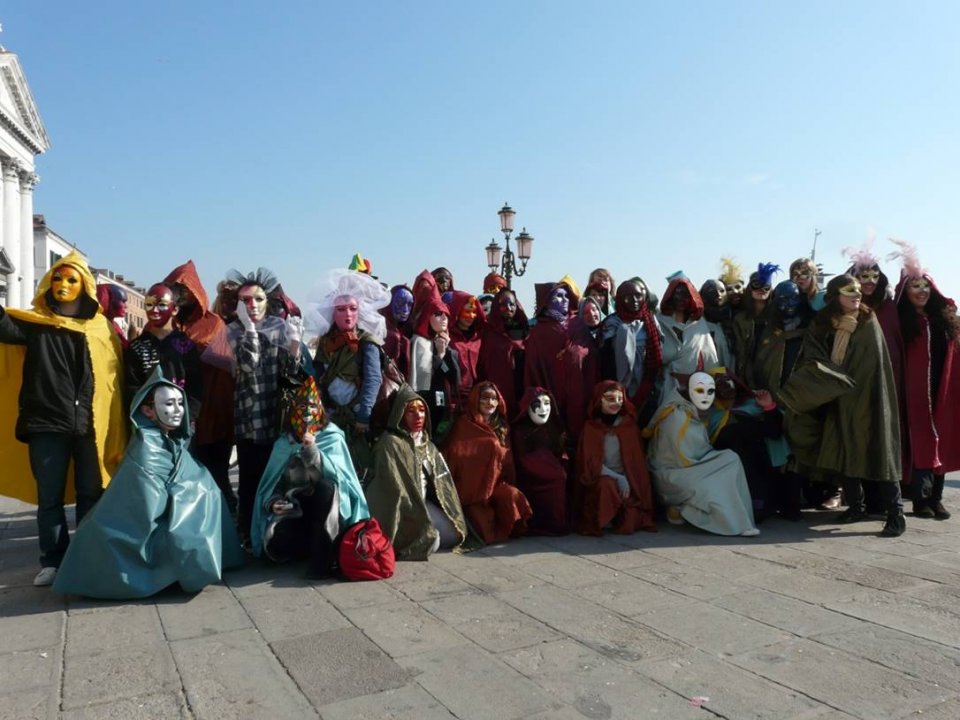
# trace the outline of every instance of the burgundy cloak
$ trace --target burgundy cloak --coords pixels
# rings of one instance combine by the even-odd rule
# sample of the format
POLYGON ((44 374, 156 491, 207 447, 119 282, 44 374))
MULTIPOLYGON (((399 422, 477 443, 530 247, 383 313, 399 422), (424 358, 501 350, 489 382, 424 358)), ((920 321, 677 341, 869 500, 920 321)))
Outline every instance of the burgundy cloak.
POLYGON ((476 297, 466 292, 454 290, 449 304, 450 314, 449 329, 451 346, 458 354, 460 370, 460 403, 464 404, 478 378, 478 364, 481 350, 483 331, 487 323, 487 319, 484 311, 476 297), (457 322, 461 311, 472 298, 475 304, 477 315, 470 329, 465 332, 460 329, 457 322))
POLYGON ((551 397, 552 410, 547 422, 539 426, 530 419, 528 412, 531 403, 539 395, 550 394, 542 387, 529 387, 520 401, 518 415, 512 426, 512 438, 518 488, 523 492, 532 507, 533 515, 528 526, 530 534, 561 535, 568 533, 567 502, 567 473, 562 460, 565 439, 557 415, 557 407, 555 399, 551 397))
POLYGON ((509 417, 515 414, 524 387, 523 378, 525 358, 525 346, 529 333, 529 323, 526 313, 517 298, 514 325, 522 330, 520 337, 513 337, 500 314, 495 299, 492 313, 483 329, 478 366, 478 379, 493 381, 504 397, 509 417))
POLYGON ((505 414, 506 409, 501 395, 497 413, 502 426, 496 429, 484 420, 479 411, 480 391, 486 387, 495 387, 491 383, 479 382, 472 389, 464 412, 458 417, 445 443, 443 452, 454 480, 466 518, 485 543, 501 542, 526 533, 527 521, 532 517, 532 510, 527 499, 515 485, 515 472, 505 414))

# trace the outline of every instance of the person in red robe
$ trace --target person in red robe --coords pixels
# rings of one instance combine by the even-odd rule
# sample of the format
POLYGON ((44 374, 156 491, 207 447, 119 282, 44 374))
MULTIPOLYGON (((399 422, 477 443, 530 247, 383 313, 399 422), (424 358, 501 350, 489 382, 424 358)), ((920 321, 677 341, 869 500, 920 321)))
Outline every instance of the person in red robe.
POLYGON ((901 444, 905 467, 909 467, 909 476, 905 477, 913 502, 913 515, 919 518, 945 520, 951 516, 942 503, 945 473, 960 469, 960 352, 960 321, 955 303, 940 292, 931 276, 922 269, 912 246, 901 242, 904 267, 895 294, 895 301, 900 322, 903 382, 899 384, 901 412, 901 444))
POLYGON ((467 519, 485 543, 503 542, 509 538, 523 535, 533 513, 529 501, 515 485, 515 471, 506 416, 506 408, 501 394, 492 382, 484 381, 475 384, 463 413, 457 419, 443 449, 467 519))
POLYGON ((483 330, 478 367, 478 379, 492 381, 502 393, 506 404, 508 416, 514 415, 524 388, 523 378, 525 359, 525 344, 530 331, 528 318, 515 293, 506 287, 499 291, 494 300, 493 309, 483 330))
POLYGON ((512 442, 517 474, 517 486, 529 501, 534 513, 527 528, 531 534, 554 535, 563 535, 568 532, 567 501, 567 474, 563 459, 565 439, 557 414, 555 401, 544 388, 532 387, 527 389, 520 402, 519 414, 512 424, 512 442))
POLYGON ((478 366, 484 328, 487 322, 486 315, 477 298, 469 293, 455 290, 449 303, 451 318, 450 345, 457 352, 460 370, 460 383, 459 392, 461 404, 465 403, 473 386, 478 378, 478 366))
POLYGON ((173 326, 184 333, 198 348, 201 354, 202 400, 191 449, 196 459, 208 469, 226 499, 231 512, 236 512, 237 498, 230 483, 229 474, 230 457, 234 441, 234 397, 233 354, 230 348, 224 321, 219 315, 208 309, 208 298, 192 259, 167 274, 163 283, 172 287, 177 295, 178 309, 173 326))
POLYGON ((391 288, 391 304, 379 311, 384 317, 386 321, 386 337, 384 341, 383 350, 386 355, 396 363, 398 369, 403 376, 407 376, 410 356, 410 342, 409 337, 412 333, 412 328, 410 322, 414 300, 411 289, 405 285, 396 285, 391 288))
POLYGON ((580 534, 598 536, 606 530, 619 534, 631 534, 639 530, 656 531, 651 481, 635 410, 620 382, 607 380, 597 384, 593 393, 590 415, 581 434, 576 461, 575 478, 579 509, 577 529, 580 534))
POLYGON ((603 346, 602 309, 599 299, 588 295, 581 301, 578 316, 569 324, 566 345, 557 358, 558 398, 558 414, 566 430, 568 441, 575 446, 586 420, 594 387, 601 379, 601 351, 603 346))
POLYGON ((580 300, 566 283, 536 283, 535 288, 537 307, 537 322, 531 330, 527 340, 524 373, 524 387, 539 386, 544 387, 556 397, 558 393, 558 383, 555 377, 557 355, 563 350, 567 339, 566 332, 570 305, 580 300))

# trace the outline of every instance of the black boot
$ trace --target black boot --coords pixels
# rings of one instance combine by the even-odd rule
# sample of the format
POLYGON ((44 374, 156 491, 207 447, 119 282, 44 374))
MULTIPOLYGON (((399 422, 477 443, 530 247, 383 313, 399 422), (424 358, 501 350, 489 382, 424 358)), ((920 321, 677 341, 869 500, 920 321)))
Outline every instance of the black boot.
POLYGON ((863 507, 850 506, 848 509, 841 513, 836 518, 836 522, 844 524, 856 523, 867 519, 867 513, 863 507))
POLYGON ((905 532, 906 526, 904 514, 900 511, 895 513, 889 513, 883 528, 880 534, 884 537, 899 537, 905 532))
POLYGON ((944 506, 942 502, 938 500, 929 508, 932 513, 932 517, 937 520, 946 520, 950 518, 951 514, 944 506))

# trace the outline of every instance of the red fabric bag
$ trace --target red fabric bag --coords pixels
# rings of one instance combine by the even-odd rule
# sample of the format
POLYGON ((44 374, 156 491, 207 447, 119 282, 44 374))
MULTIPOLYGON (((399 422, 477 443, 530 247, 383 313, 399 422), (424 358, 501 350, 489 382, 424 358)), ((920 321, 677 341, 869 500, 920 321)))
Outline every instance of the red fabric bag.
POLYGON ((394 549, 388 537, 384 535, 378 522, 374 517, 357 522, 347 529, 340 543, 339 556, 340 571, 348 579, 354 581, 379 580, 391 577, 394 573, 396 563, 394 549))

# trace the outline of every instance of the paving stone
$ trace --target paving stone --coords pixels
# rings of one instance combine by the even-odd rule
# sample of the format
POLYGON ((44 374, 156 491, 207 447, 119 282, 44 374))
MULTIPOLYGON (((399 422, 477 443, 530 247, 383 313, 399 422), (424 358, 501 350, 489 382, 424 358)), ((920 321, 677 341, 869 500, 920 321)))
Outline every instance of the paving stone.
POLYGON ((642 616, 639 621, 666 636, 713 653, 723 655, 734 655, 756 648, 780 642, 789 637, 786 633, 712 605, 699 603, 690 605, 684 604, 653 611, 642 616))
POLYGON ((423 602, 422 607, 447 625, 487 650, 495 653, 530 646, 558 638, 558 634, 539 622, 516 610, 500 600, 478 593, 469 593, 423 602))
POLYGON ((168 646, 164 641, 142 644, 116 645, 106 647, 96 644, 85 653, 80 650, 74 650, 67 655, 63 677, 62 704, 65 709, 155 693, 167 693, 180 691, 180 680, 168 646))
POLYGON ((960 693, 960 649, 921 639, 892 629, 866 623, 859 628, 842 632, 819 635, 815 638, 818 643, 831 646, 918 679, 960 693))
POLYGON ((288 718, 295 720, 317 717, 316 712, 255 630, 243 629, 171 642, 171 647, 182 678, 190 708, 198 718, 277 720, 288 718))
POLYGON ((867 587, 894 592, 901 592, 914 587, 925 585, 927 581, 902 573, 882 568, 863 565, 837 558, 812 553, 805 553, 806 557, 799 557, 795 567, 805 572, 827 578, 837 579, 867 587))
POLYGON ((825 607, 895 629, 943 644, 960 647, 960 608, 929 604, 905 594, 886 593, 874 590, 864 589, 851 599, 825 602, 825 607))
POLYGON ((44 688, 56 694, 59 690, 61 661, 61 649, 59 644, 45 647, 0 654, 0 695, 11 693, 19 693, 44 688))
POLYGON ((545 582, 565 588, 571 588, 613 580, 621 575, 618 571, 576 556, 563 555, 561 554, 545 560, 523 565, 524 572, 539 578, 545 582))
POLYGON ((699 568, 665 560, 661 562, 623 570, 628 574, 671 591, 697 599, 708 600, 725 595, 744 591, 745 586, 731 581, 724 577, 699 568))
POLYGON ((751 651, 732 658, 732 663, 800 692, 811 698, 860 718, 879 720, 886 718, 899 718, 907 714, 952 697, 953 693, 893 671, 882 668, 871 662, 808 640, 798 639, 751 651))
POLYGON ((601 538, 576 535, 569 535, 561 537, 539 539, 544 543, 555 547, 567 554, 580 556, 585 559, 611 568, 618 569, 634 567, 652 562, 656 559, 638 548, 615 542, 612 535, 601 538))
POLYGON ((280 589, 275 589, 273 594, 255 595, 241 600, 241 604, 252 619, 256 627, 268 642, 306 635, 313 635, 331 630, 349 627, 350 623, 336 608, 314 589, 309 587, 288 587, 280 589))
POLYGON ((211 585, 188 600, 178 599, 169 599, 158 601, 157 606, 166 637, 170 640, 176 640, 214 634, 252 627, 252 622, 236 598, 227 587, 220 585, 211 585))
POLYGON ((864 626, 863 622, 809 603, 757 589, 753 589, 737 595, 728 595, 714 600, 712 604, 730 611, 803 637, 824 633, 835 632, 864 626))
POLYGON ((583 644, 605 656, 626 664, 637 663, 651 658, 676 656, 685 651, 686 647, 655 632, 648 627, 614 613, 598 608, 595 604, 574 595, 568 591, 548 586, 539 586, 531 589, 507 592, 500 595, 503 600, 522 612, 535 618, 557 631, 578 640, 583 644))
POLYGON ((151 605, 128 605, 113 607, 106 607, 97 612, 71 612, 67 618, 65 654, 68 662, 76 656, 88 656, 92 648, 103 649, 118 648, 161 643, 165 641, 164 631, 160 621, 156 606, 151 605))
POLYGON ((498 545, 489 545, 477 551, 481 555, 497 558, 508 564, 521 565, 532 562, 543 561, 555 557, 557 552, 556 548, 546 544, 540 538, 523 537, 498 545))
POLYGON ((393 604, 344 609, 348 619, 391 656, 395 658, 463 644, 467 642, 464 637, 456 633, 413 602, 402 602, 393 604))
POLYGON ((66 614, 61 611, 17 616, 0 617, 0 652, 9 652, 48 647, 54 645, 58 645, 62 642, 63 630, 66 614))
POLYGON ((918 710, 911 717, 924 720, 957 720, 960 716, 960 700, 955 698, 945 702, 923 708, 922 711, 918 710))
MULTIPOLYGON (((887 555, 871 560, 871 566, 895 571, 903 574, 937 583, 948 583, 955 586, 960 585, 960 568, 955 569, 940 563, 928 560, 929 555, 909 557, 887 555)), ((909 594, 915 594, 924 588, 932 587, 928 584, 919 586, 912 586, 901 591, 909 594)))
POLYGON ((638 616, 659 608, 691 601, 686 597, 670 591, 660 586, 623 573, 614 580, 573 588, 571 592, 600 606, 627 616, 638 616))
POLYGON ((802 694, 768 681, 701 651, 693 650, 679 658, 651 661, 642 665, 640 672, 686 698, 703 697, 709 698, 703 706, 722 717, 740 720, 756 720, 775 719, 779 720, 806 719, 829 708, 806 697, 802 694))
POLYGON ((625 720, 660 717, 681 720, 685 718, 704 718, 703 712, 689 705, 688 699, 655 683, 609 658, 576 642, 564 639, 501 655, 502 660, 541 687, 551 697, 569 705, 583 717, 598 720, 621 718, 625 720))
POLYGON ((476 553, 472 553, 460 558, 461 562, 452 566, 444 567, 448 572, 481 591, 490 593, 531 587, 543 584, 543 580, 524 571, 522 567, 506 563, 497 558, 476 553))
POLYGON ((416 682, 461 720, 505 720, 509 718, 524 718, 536 712, 561 708, 560 704, 541 690, 538 686, 499 660, 473 645, 460 646, 404 657, 398 661, 414 673, 416 682))
POLYGON ((274 564, 262 559, 249 559, 244 567, 224 573, 224 584, 239 598, 243 598, 273 593, 279 590, 313 587, 317 582, 336 582, 335 580, 325 581, 311 581, 304 577, 305 563, 274 564))
POLYGON ((454 716, 438 701, 418 685, 412 684, 404 687, 333 703, 318 708, 321 716, 325 720, 457 720, 454 716))
MULTIPOLYGON (((59 688, 54 685, 49 687, 31 690, 0 694, 0 717, 18 720, 38 720, 58 717, 59 701, 59 688)), ((0 672, 3 671, 2 661, 0 661, 0 672)))
POLYGON ((316 591, 340 609, 352 608, 399 602, 405 600, 405 596, 385 582, 356 582, 339 581, 315 586, 316 591))
POLYGON ((392 579, 387 581, 390 587, 411 600, 420 601, 441 596, 469 591, 471 586, 448 572, 428 562, 402 562, 397 564, 397 571, 392 579))
POLYGON ((67 710, 60 715, 61 720, 154 720, 158 718, 169 719, 180 718, 185 720, 192 717, 181 692, 173 692, 126 698, 106 703, 87 705, 83 707, 67 710))
POLYGON ((763 588, 772 592, 812 603, 823 603, 827 601, 839 601, 852 598, 863 590, 860 586, 841 580, 827 579, 802 571, 783 569, 775 569, 744 577, 739 581, 747 585, 763 588))
POLYGON ((277 657, 314 707, 404 686, 410 681, 410 671, 398 665, 359 630, 353 627, 282 640, 271 644, 277 657))

